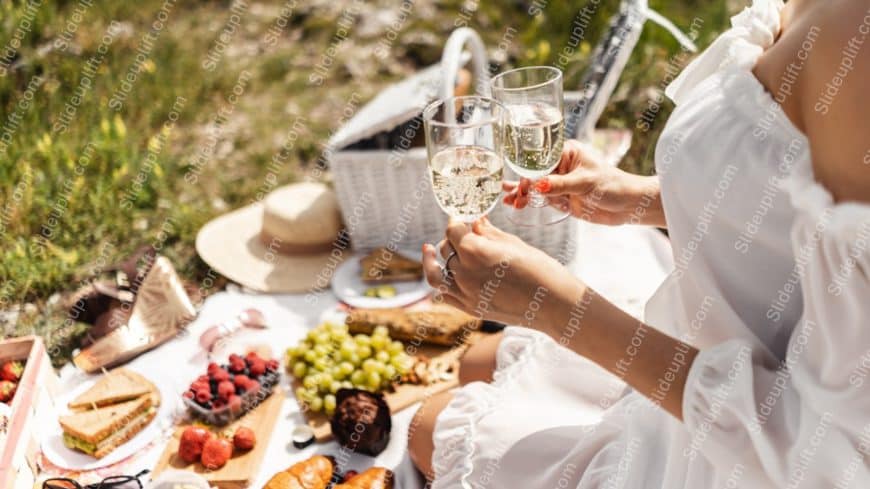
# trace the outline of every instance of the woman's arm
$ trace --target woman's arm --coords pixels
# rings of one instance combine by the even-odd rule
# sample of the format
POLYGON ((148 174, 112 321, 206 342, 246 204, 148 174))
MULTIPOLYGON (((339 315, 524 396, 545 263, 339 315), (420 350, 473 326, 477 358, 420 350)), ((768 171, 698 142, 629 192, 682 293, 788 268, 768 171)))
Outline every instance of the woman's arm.
POLYGON ((698 352, 696 348, 639 321, 610 302, 578 280, 565 284, 566 291, 554 294, 554 302, 545 309, 546 313, 535 327, 551 336, 563 346, 593 361, 622 380, 675 417, 682 420, 683 394, 689 369, 698 352))
MULTIPOLYGON (((551 196, 565 195, 568 199, 570 211, 574 217, 596 223, 609 225, 630 224, 650 225, 663 228, 667 226, 661 200, 658 176, 643 176, 629 173, 605 163, 601 154, 589 145, 573 139, 565 142, 559 165, 553 174, 538 181, 536 187, 541 193, 551 196)), ((520 182, 505 182, 504 188, 508 193, 504 202, 522 209, 527 203, 530 181, 525 179, 520 182)))
POLYGON ((437 289, 444 301, 471 313, 537 329, 548 334, 566 347, 592 360, 624 380, 677 418, 682 418, 682 394, 688 369, 697 353, 696 349, 638 321, 596 293, 570 274, 556 260, 512 235, 496 228, 484 218, 471 227, 453 220, 447 228, 447 242, 439 247, 445 255, 455 248, 457 254, 449 263, 455 279, 451 282, 444 282, 433 245, 424 246, 424 266, 429 283, 437 289))

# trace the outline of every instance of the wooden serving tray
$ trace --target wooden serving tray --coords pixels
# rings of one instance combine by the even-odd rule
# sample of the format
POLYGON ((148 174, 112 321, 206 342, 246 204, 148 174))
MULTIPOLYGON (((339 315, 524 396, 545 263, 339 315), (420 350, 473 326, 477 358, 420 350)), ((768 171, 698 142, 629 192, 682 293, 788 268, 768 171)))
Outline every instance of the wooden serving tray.
MULTIPOLYGON (((428 357, 430 361, 447 362, 453 364, 452 373, 450 377, 428 385, 410 384, 400 384, 393 392, 384 392, 384 397, 392 413, 394 414, 431 396, 458 386, 458 361, 469 345, 473 344, 484 333, 474 332, 467 339, 466 344, 456 347, 451 347, 432 345, 421 345, 418 349, 418 353, 428 357)), ((318 442, 324 442, 332 439, 331 429, 328 417, 323 412, 303 411, 307 424, 312 428, 315 438, 318 442)), ((293 384, 294 391, 300 385, 295 378, 293 384)))
POLYGON ((208 470, 199 463, 189 464, 181 459, 177 453, 182 432, 191 422, 178 426, 153 470, 152 477, 157 477, 163 470, 172 469, 187 470, 200 474, 212 485, 220 489, 238 489, 247 488, 258 475, 259 467, 270 439, 285 396, 280 386, 276 386, 272 394, 258 406, 238 420, 220 429, 220 431, 233 432, 238 426, 246 426, 253 430, 257 440, 254 448, 247 452, 240 453, 235 452, 225 466, 215 471, 208 470))

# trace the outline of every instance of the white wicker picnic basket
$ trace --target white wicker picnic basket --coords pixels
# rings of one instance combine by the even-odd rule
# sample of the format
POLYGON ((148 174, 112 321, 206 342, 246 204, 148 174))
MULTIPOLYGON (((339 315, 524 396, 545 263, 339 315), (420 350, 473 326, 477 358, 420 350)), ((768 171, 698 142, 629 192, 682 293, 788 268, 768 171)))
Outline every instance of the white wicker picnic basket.
MULTIPOLYGON (((484 44, 476 32, 468 28, 454 30, 446 43, 441 62, 383 91, 336 132, 329 142, 329 159, 340 206, 354 247, 362 251, 382 246, 416 250, 425 242, 435 243, 442 238, 447 218, 436 202, 430 187, 421 117, 422 110, 433 100, 452 96, 460 69, 470 60, 477 93, 488 95, 488 64, 484 44)), ((565 93, 565 137, 589 138, 612 93, 647 19, 663 27, 689 51, 697 50, 691 40, 667 19, 648 8, 647 0, 621 0, 619 9, 610 20, 608 30, 597 43, 580 83, 582 91, 565 93)), ((531 227, 516 226, 508 220, 499 204, 489 216, 493 223, 565 263, 572 259, 576 251, 577 220, 569 219, 554 225, 531 227)), ((517 177, 506 167, 506 178, 517 177)))
MULTIPOLYGON (((435 201, 429 179, 421 112, 434 99, 452 96, 459 70, 470 59, 477 94, 488 94, 488 63, 483 42, 474 30, 461 28, 453 32, 447 41, 440 64, 428 68, 380 93, 334 134, 329 143, 330 152, 329 161, 341 210, 354 248, 362 251, 384 246, 416 250, 425 242, 435 243, 443 237, 448 218, 435 201), (467 46, 471 57, 463 51, 467 46)), ((499 203, 489 216, 493 223, 565 263, 572 259, 576 246, 576 220, 568 219, 558 224, 538 227, 522 227, 514 225, 505 217, 499 203)))

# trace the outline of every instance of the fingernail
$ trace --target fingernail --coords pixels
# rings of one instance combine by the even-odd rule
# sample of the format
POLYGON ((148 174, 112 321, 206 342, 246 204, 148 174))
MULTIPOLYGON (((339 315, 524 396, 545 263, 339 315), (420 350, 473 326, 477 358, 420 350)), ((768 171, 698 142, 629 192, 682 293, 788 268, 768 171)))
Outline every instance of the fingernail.
POLYGON ((544 178, 535 183, 534 187, 538 192, 545 193, 549 192, 551 189, 551 184, 548 179, 544 178))

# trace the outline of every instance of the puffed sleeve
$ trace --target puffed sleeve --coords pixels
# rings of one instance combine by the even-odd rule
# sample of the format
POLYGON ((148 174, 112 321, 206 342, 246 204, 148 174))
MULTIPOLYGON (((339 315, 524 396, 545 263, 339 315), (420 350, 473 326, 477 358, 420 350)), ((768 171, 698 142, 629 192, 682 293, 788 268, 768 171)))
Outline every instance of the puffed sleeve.
POLYGON ((803 316, 791 334, 785 360, 779 363, 769 352, 738 339, 702 350, 691 366, 683 399, 684 419, 692 438, 685 455, 691 458, 703 456, 724 472, 742 474, 741 487, 870 488, 870 206, 858 204, 831 204, 829 196, 818 186, 808 186, 796 201, 804 202, 791 234, 804 303, 803 316))

